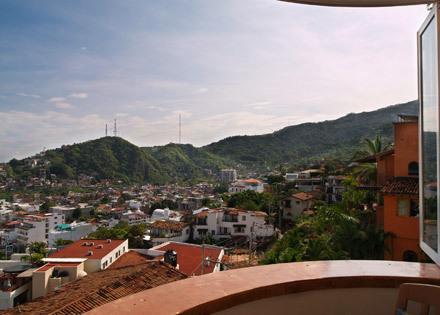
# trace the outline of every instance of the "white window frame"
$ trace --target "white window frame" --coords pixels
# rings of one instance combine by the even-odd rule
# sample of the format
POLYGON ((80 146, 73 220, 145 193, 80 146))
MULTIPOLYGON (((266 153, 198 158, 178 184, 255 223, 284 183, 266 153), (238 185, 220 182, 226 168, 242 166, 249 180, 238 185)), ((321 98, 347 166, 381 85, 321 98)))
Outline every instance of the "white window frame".
MULTIPOLYGON (((440 106, 440 95, 439 60, 440 54, 438 42, 439 44, 439 8, 437 4, 433 4, 431 11, 420 28, 417 34, 418 58, 418 63, 419 117, 419 205, 420 213, 419 222, 420 226, 419 243, 422 250, 438 265, 440 265, 440 205, 440 201, 437 197, 437 252, 423 241, 424 223, 424 192, 423 153, 423 93, 422 70, 421 37, 431 22, 435 23, 436 31, 435 29, 436 37, 435 45, 436 55, 437 55, 435 68, 437 68, 437 106, 440 106)), ((437 135, 437 196, 440 197, 439 192, 440 170, 440 149, 440 134, 437 135)), ((437 112, 439 114, 437 131, 440 132, 440 107, 437 112)))

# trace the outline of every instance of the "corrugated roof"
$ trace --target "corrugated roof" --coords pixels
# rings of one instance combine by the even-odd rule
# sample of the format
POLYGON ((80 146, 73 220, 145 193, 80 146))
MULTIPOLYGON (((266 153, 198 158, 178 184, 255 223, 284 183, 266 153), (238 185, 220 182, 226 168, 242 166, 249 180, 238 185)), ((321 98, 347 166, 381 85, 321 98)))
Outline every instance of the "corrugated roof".
POLYGON ((53 315, 82 314, 100 306, 126 296, 171 282, 187 278, 184 274, 163 263, 156 261, 151 261, 143 264, 116 269, 100 271, 87 276, 81 279, 62 286, 59 290, 48 295, 10 310, 5 311, 3 314, 23 314, 53 315))

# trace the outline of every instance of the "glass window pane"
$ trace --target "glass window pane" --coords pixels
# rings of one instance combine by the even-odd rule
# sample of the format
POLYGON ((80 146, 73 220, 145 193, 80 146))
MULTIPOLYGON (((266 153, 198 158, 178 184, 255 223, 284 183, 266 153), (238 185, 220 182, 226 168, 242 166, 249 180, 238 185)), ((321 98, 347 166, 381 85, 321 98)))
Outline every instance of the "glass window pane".
POLYGON ((438 239, 437 232, 437 157, 438 117, 438 107, 436 59, 436 26, 435 28, 436 19, 433 18, 421 36, 422 98, 423 132, 422 136, 423 140, 423 198, 424 196, 423 205, 424 210, 423 223, 423 241, 437 252, 438 239))

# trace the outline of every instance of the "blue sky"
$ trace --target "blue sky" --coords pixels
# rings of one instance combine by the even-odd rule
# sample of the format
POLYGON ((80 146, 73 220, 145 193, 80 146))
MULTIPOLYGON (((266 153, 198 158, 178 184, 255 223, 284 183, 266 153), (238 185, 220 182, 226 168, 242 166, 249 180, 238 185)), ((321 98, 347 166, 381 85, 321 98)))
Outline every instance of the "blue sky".
POLYGON ((0 161, 24 157, 49 148, 104 136, 104 127, 117 118, 121 136, 138 145, 149 146, 178 141, 178 115, 183 115, 182 141, 199 146, 233 135, 267 133, 288 125, 335 118, 350 112, 365 111, 415 99, 417 95, 416 32, 427 14, 425 6, 373 9, 328 8, 289 4, 273 0, 183 0, 149 1, 74 0, 66 1, 22 0, 1 0, 0 6, 0 161))

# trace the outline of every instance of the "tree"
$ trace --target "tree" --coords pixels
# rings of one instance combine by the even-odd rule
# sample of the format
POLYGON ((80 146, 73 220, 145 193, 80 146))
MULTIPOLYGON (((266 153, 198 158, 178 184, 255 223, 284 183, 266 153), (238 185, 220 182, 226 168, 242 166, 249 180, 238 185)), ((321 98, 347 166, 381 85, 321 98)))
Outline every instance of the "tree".
POLYGON ((46 247, 46 243, 42 242, 34 242, 30 244, 28 248, 29 252, 29 256, 25 256, 21 259, 39 267, 45 263, 41 260, 46 257, 48 251, 46 247))
MULTIPOLYGON (((364 147, 360 150, 355 153, 355 159, 359 159, 371 156, 375 156, 378 154, 390 149, 392 144, 384 144, 381 137, 378 133, 374 140, 366 138, 364 140, 364 147)), ((376 163, 362 163, 354 168, 353 175, 361 182, 367 184, 375 184, 377 179, 377 170, 376 163)))
POLYGON ((384 143, 380 134, 377 134, 374 140, 367 138, 364 139, 364 147, 360 150, 355 153, 355 158, 358 159, 378 154, 388 150, 391 148, 391 143, 384 144, 384 143))

